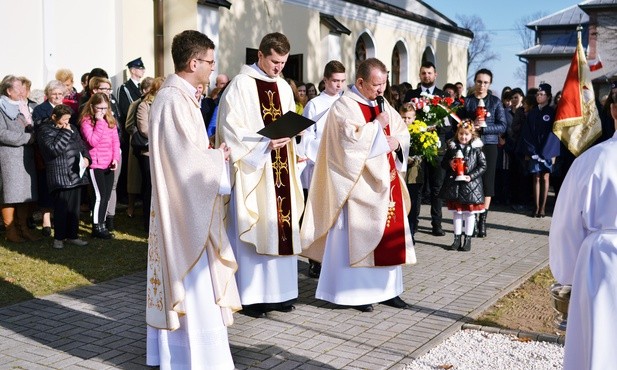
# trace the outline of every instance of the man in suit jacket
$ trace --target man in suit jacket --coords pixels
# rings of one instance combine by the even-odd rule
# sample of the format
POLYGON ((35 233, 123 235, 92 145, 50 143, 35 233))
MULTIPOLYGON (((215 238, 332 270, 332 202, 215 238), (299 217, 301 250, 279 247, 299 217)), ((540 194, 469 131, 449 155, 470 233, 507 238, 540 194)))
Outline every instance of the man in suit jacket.
MULTIPOLYGON (((441 147, 439 151, 439 156, 434 165, 429 164, 425 160, 424 166, 427 179, 423 184, 429 187, 430 200, 431 206, 431 214, 432 234, 436 236, 444 236, 445 234, 442 228, 442 201, 438 194, 443 183, 445 172, 440 166, 441 160, 445 151, 446 133, 450 129, 445 127, 436 127, 441 143, 441 147)), ((431 95, 442 96, 444 95, 443 91, 436 87, 435 83, 437 75, 435 65, 429 61, 424 61, 421 66, 419 75, 421 82, 419 87, 413 90, 409 90, 405 95, 404 102, 408 102, 415 98, 420 98, 422 93, 426 93, 431 95)))

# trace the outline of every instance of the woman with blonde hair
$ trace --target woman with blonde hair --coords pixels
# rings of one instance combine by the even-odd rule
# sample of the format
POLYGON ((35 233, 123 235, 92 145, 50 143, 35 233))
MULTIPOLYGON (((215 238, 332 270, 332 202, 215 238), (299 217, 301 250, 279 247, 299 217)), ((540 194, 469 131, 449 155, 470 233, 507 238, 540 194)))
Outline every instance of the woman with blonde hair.
MULTIPOLYGON (((142 186, 141 193, 143 205, 143 217, 144 227, 147 232, 149 228, 150 204, 152 187, 150 173, 149 155, 148 148, 147 147, 139 149, 133 148, 140 151, 137 156, 141 173, 142 181, 142 186)), ((150 109, 157 93, 161 87, 164 81, 164 77, 156 77, 152 83, 149 91, 145 94, 137 108, 137 130, 133 135, 141 135, 147 139, 148 138, 150 109)))
POLYGON ((120 160, 120 146, 116 120, 110 110, 110 101, 106 93, 95 93, 85 105, 80 118, 80 131, 85 142, 92 160, 89 167, 89 173, 95 197, 92 218, 93 227, 92 236, 96 238, 110 239, 114 237, 105 226, 105 220, 114 180, 114 172, 119 169, 118 164, 120 160))

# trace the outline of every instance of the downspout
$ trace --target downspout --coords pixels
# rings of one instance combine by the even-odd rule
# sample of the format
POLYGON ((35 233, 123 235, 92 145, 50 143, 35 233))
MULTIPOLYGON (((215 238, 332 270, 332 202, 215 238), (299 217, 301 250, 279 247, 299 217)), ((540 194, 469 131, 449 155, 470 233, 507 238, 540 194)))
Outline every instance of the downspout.
POLYGON ((155 69, 154 67, 155 76, 163 76, 165 71, 164 68, 164 0, 154 0, 154 57, 155 69))
POLYGON ((528 60, 523 58, 519 56, 518 58, 520 62, 524 63, 525 65, 525 90, 526 92, 529 88, 529 64, 528 60))

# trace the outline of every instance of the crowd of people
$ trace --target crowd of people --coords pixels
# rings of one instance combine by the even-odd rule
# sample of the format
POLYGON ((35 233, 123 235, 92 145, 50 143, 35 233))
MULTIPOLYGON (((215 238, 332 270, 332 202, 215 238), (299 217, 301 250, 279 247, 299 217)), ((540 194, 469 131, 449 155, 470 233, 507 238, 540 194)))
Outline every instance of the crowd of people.
MULTIPOLYGON (((53 248, 62 249, 65 242, 83 247, 89 243, 77 235, 80 211, 89 211, 93 238, 114 239, 114 216, 119 203, 127 204, 127 215, 133 218, 139 198, 143 204, 143 229, 149 232, 147 303, 148 364, 169 368, 200 365, 209 368, 234 368, 225 330, 238 310, 255 318, 266 317, 269 311, 292 312, 298 295, 298 255, 309 258, 309 276, 318 278, 316 298, 369 313, 379 303, 402 309, 410 307, 399 295, 404 291, 401 266, 415 264, 414 234, 418 231, 421 203, 430 204, 431 234, 444 237, 442 207, 452 211, 454 241, 443 248, 469 252, 473 237, 488 237, 487 216, 492 203, 499 202, 534 217, 546 217, 549 185, 557 192, 574 158, 551 132, 555 111, 551 86, 545 83, 528 90, 504 88, 499 98, 491 89, 494 74, 484 67, 475 73, 472 88, 465 94, 461 82, 436 87, 437 69, 429 60, 421 63, 417 88, 405 83, 390 86, 386 65, 373 57, 360 62, 353 77, 339 60, 326 63, 319 86, 283 78, 283 71, 291 46, 286 36, 277 32, 265 35, 260 43, 257 63, 243 66, 236 77, 219 74, 212 90, 207 85, 215 65, 213 41, 199 31, 185 31, 175 36, 171 49, 176 73, 166 77, 147 77, 140 57, 128 63, 129 79, 115 91, 106 72, 98 67, 81 77, 83 92, 76 92, 71 71, 61 69, 45 88, 45 100, 37 104, 28 99, 30 83, 25 77, 5 76, 0 85, 0 200, 6 240, 13 242, 35 241, 53 234, 53 248), (429 129, 440 137, 437 160, 430 162, 410 149, 410 126, 419 112, 418 99, 430 99, 435 96, 452 98, 454 113, 429 129), (316 122, 306 130, 289 135, 266 137, 258 132, 290 111, 316 122), (32 230, 32 215, 36 210, 42 214, 41 236, 32 230)), ((610 109, 600 108, 605 128, 603 139, 612 138, 610 109)), ((615 82, 606 103, 610 107, 617 97, 615 82)))

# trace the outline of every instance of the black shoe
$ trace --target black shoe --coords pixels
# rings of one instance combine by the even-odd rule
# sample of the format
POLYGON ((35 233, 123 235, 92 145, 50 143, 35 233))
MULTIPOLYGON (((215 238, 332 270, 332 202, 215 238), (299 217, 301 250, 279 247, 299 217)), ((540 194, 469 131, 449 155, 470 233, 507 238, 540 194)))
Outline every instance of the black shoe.
POLYGON ((471 249, 471 242, 472 236, 465 235, 465 239, 463 245, 458 248, 459 251, 470 251, 471 249))
POLYGON ((321 263, 309 259, 309 261, 308 276, 312 278, 319 278, 321 269, 321 263))
POLYGON ((288 313, 293 311, 296 309, 295 305, 291 304, 286 304, 282 303, 276 309, 276 311, 288 313))
POLYGON ((46 237, 52 236, 51 235, 52 233, 51 228, 52 227, 43 227, 42 230, 42 235, 46 237))
POLYGON ((92 233, 92 237, 96 238, 105 239, 113 239, 113 234, 112 234, 105 228, 104 224, 94 224, 93 227, 92 233))
POLYGON ((266 312, 266 308, 264 304, 253 304, 251 305, 243 305, 242 311, 241 312, 246 315, 255 318, 263 318, 267 317, 266 312))
POLYGON ((398 296, 395 297, 390 299, 382 302, 380 303, 382 304, 396 308, 403 309, 408 309, 410 306, 398 296))
POLYGON ((108 231, 111 232, 115 231, 114 222, 114 217, 108 215, 105 221, 105 226, 108 231))
POLYGON ((433 226, 431 234, 435 236, 445 236, 445 233, 441 226, 437 225, 438 226, 433 226))
POLYGON ((371 304, 367 304, 365 305, 361 305, 353 306, 353 308, 362 312, 372 312, 373 310, 373 305, 371 304))
POLYGON ((448 248, 451 250, 456 250, 460 248, 461 246, 461 241, 462 235, 458 234, 457 236, 455 233, 454 237, 454 241, 453 244, 448 248))

